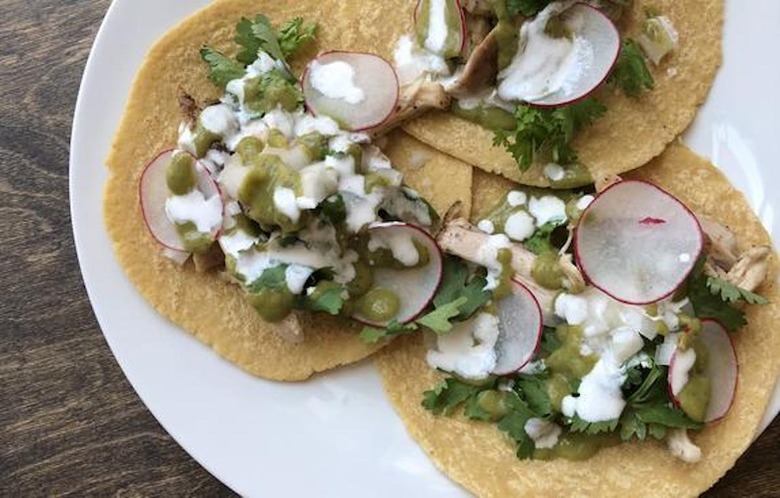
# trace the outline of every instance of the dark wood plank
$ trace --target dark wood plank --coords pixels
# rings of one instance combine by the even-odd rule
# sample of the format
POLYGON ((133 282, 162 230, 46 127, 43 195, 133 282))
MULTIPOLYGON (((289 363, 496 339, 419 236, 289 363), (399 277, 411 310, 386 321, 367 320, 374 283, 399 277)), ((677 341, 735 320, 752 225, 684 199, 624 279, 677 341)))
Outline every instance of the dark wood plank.
MULTIPOLYGON (((70 125, 80 77, 91 44, 109 0, 2 0, 0 20, 0 229, 3 242, 0 246, 0 401, 0 496, 101 495, 142 496, 232 496, 231 492, 193 461, 162 429, 138 399, 115 362, 94 320, 80 277, 69 224, 67 178, 70 125)), ((776 422, 707 496, 712 497, 755 496, 761 497, 780 496, 780 475, 777 457, 780 446, 780 423, 776 422)))

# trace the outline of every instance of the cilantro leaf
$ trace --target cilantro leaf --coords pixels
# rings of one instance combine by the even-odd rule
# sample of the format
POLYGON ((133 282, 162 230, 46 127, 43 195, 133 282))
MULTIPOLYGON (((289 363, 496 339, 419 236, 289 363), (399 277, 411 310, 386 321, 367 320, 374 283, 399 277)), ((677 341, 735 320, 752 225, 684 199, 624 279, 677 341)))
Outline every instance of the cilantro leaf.
POLYGON ((303 308, 312 311, 318 311, 327 313, 335 316, 339 314, 344 304, 344 300, 343 295, 345 290, 343 286, 335 284, 327 286, 322 290, 315 286, 315 292, 305 297, 303 308))
POLYGON ((599 422, 586 422, 576 415, 569 420, 569 430, 573 432, 579 432, 591 435, 593 435, 615 431, 619 423, 619 419, 615 419, 599 422))
POLYGON ((527 17, 532 17, 545 8, 553 0, 506 0, 507 9, 510 16, 515 17, 521 14, 527 17))
POLYGON ((550 251, 555 251, 556 249, 551 241, 552 232, 566 221, 561 220, 554 220, 546 223, 535 230, 531 237, 530 237, 523 242, 523 247, 537 255, 550 251))
POLYGON ((470 280, 468 267, 462 261, 455 258, 445 258, 442 281, 433 302, 435 307, 437 308, 463 297, 467 299, 460 307, 460 312, 456 319, 460 321, 466 320, 491 299, 491 292, 483 290, 487 282, 482 276, 472 276, 470 280))
POLYGON ((494 420, 492 415, 481 407, 479 404, 479 391, 468 398, 465 404, 465 409, 464 413, 466 417, 472 420, 490 421, 494 420))
POLYGON ((210 69, 208 77, 216 86, 224 89, 230 81, 244 76, 244 69, 241 65, 230 59, 221 53, 208 46, 203 46, 200 51, 201 58, 209 65, 210 69))
POLYGON ((635 410, 636 416, 643 422, 648 424, 652 423, 662 425, 666 427, 692 429, 699 429, 704 425, 689 418, 682 410, 672 407, 668 404, 657 404, 652 406, 637 408, 635 410))
POLYGON ((288 265, 284 264, 280 264, 280 265, 264 270, 262 274, 255 280, 248 285, 247 288, 250 293, 256 293, 263 289, 276 289, 287 288, 286 276, 286 272, 288 265))
POLYGON ((637 97, 644 90, 652 90, 654 87, 654 79, 647 66, 646 60, 639 47, 634 40, 628 39, 623 43, 617 62, 607 80, 609 84, 622 89, 625 94, 631 97, 637 97))
POLYGON ((496 131, 493 140, 493 146, 504 146, 514 157, 522 171, 526 170, 536 161, 538 154, 544 154, 553 162, 565 165, 575 163, 578 156, 570 144, 576 133, 590 125, 606 112, 606 107, 594 98, 588 98, 570 105, 556 108, 540 108, 527 105, 517 105, 514 116, 517 124, 512 131, 500 130, 496 131))
POLYGON ((505 398, 509 413, 500 420, 498 424, 498 429, 507 434, 517 445, 517 457, 523 459, 530 458, 533 454, 535 448, 535 444, 525 431, 525 424, 529 419, 534 417, 534 414, 522 399, 516 394, 511 394, 505 398))
MULTIPOLYGON (((279 43, 278 36, 275 30, 272 26, 268 18, 263 15, 257 15, 251 24, 250 29, 252 34, 255 38, 258 45, 258 50, 262 50, 274 59, 281 61, 286 61, 284 54, 279 43)), ((255 53, 255 58, 257 57, 257 53, 255 53)))
POLYGON ((257 59, 261 44, 259 39, 253 34, 252 26, 255 21, 242 17, 236 26, 236 35, 234 40, 241 48, 235 59, 245 66, 251 64, 257 59))
POLYGON ((628 441, 636 437, 639 440, 644 440, 648 431, 648 425, 638 418, 634 412, 630 410, 626 410, 620 418, 620 426, 619 433, 622 441, 628 441))
POLYGON ((367 326, 363 328, 360 334, 361 340, 367 343, 372 344, 377 342, 382 339, 390 338, 399 335, 405 334, 414 331, 418 329, 418 325, 414 322, 406 324, 401 324, 394 320, 384 328, 378 328, 367 326))
POLYGON ((278 40, 281 51, 286 59, 288 58, 304 45, 314 40, 317 25, 314 23, 308 23, 304 24, 304 19, 300 17, 296 17, 283 24, 278 33, 278 40))
POLYGON ((722 279, 715 277, 707 277, 706 284, 711 293, 721 298, 726 303, 736 303, 741 301, 755 305, 763 305, 768 304, 768 300, 762 296, 741 288, 722 279))
POLYGON ((534 412, 537 417, 543 418, 553 414, 552 405, 546 387, 544 380, 538 376, 522 375, 517 380, 515 389, 526 402, 529 408, 534 412))
POLYGON ((460 405, 484 388, 464 383, 454 378, 447 378, 431 390, 425 391, 423 394, 424 398, 422 402, 422 406, 436 415, 442 414, 450 414, 460 405))
POLYGON ((543 329, 543 333, 541 341, 541 350, 545 356, 549 356, 552 352, 556 350, 562 346, 562 342, 557 333, 556 329, 552 327, 545 326, 543 329))
POLYGON ((701 257, 692 271, 687 283, 687 295, 693 307, 695 316, 699 318, 708 318, 715 319, 729 331, 734 332, 747 324, 744 312, 728 301, 723 301, 721 292, 714 294, 708 284, 709 277, 703 274, 703 269, 705 258, 701 257))
POLYGON ((438 334, 442 334, 450 331, 453 326, 450 320, 458 316, 461 312, 460 307, 468 301, 467 297, 463 296, 453 301, 443 305, 416 320, 417 324, 424 326, 438 334))

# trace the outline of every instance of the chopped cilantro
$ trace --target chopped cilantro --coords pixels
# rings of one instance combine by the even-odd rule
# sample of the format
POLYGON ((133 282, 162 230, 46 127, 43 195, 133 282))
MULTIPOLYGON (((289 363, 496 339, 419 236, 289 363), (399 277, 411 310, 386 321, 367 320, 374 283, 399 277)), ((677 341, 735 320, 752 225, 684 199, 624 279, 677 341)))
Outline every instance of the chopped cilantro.
POLYGON ((515 129, 510 131, 500 130, 494 133, 493 146, 504 146, 514 157, 522 171, 527 170, 535 161, 539 154, 544 154, 553 162, 564 165, 575 163, 577 159, 577 154, 570 144, 577 132, 589 126, 606 112, 606 107, 594 98, 588 98, 573 104, 556 108, 540 108, 527 105, 518 105, 514 115, 516 122, 515 129))
POLYGON ((460 260, 449 256, 444 262, 442 281, 433 302, 437 308, 463 297, 468 299, 460 305, 460 313, 456 319, 463 321, 469 318, 491 298, 491 292, 483 290, 486 284, 485 278, 476 274, 470 278, 468 267, 460 260))
POLYGON ((634 40, 627 39, 623 44, 617 61, 608 79, 608 83, 623 90, 626 95, 633 97, 637 97, 644 90, 650 90, 654 88, 654 79, 647 66, 646 60, 639 47, 634 40))
POLYGON ((242 65, 230 59, 221 53, 209 47, 205 46, 200 49, 201 58, 210 66, 209 79, 217 86, 224 89, 230 81, 244 76, 244 69, 242 65))
POLYGON ((367 343, 375 343, 382 339, 390 338, 399 335, 405 334, 417 330, 419 326, 414 323, 402 324, 397 321, 393 320, 384 328, 369 327, 371 326, 364 327, 360 334, 361 340, 367 343))
POLYGON ((553 413, 552 406, 546 387, 544 379, 539 376, 521 375, 517 381, 515 389, 524 400, 537 417, 543 418, 549 416, 553 413))

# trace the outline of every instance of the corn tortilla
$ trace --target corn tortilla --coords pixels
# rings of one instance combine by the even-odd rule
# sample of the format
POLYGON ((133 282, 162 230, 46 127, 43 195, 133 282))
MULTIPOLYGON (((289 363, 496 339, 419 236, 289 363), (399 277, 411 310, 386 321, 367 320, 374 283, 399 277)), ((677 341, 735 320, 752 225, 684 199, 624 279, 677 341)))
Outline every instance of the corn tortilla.
MULTIPOLYGON (((735 402, 725 419, 691 436, 704 453, 698 464, 686 464, 672 456, 659 441, 625 444, 605 449, 587 461, 573 462, 561 459, 550 461, 517 460, 512 443, 500 433, 494 424, 470 421, 459 413, 449 416, 435 416, 420 406, 423 391, 431 388, 440 378, 425 362, 425 350, 419 335, 397 341, 376 357, 386 392, 410 433, 443 472, 470 491, 484 497, 513 496, 555 497, 566 496, 638 496, 671 497, 696 496, 713 485, 731 467, 752 441, 773 389, 780 365, 780 337, 776 325, 780 319, 780 293, 776 282, 777 262, 774 255, 769 277, 758 291, 773 303, 765 306, 752 306, 747 309, 748 327, 732 335, 736 346, 740 370, 735 402)), ((734 189, 715 167, 680 145, 673 145, 649 165, 625 176, 649 180, 669 190, 698 212, 709 216, 734 230, 742 248, 772 242, 741 193, 734 189)), ((475 182, 475 200, 480 199, 482 185, 494 190, 496 185, 480 177, 475 182)))
MULTIPOLYGON (((217 1, 186 20, 163 37, 150 51, 136 79, 108 160, 110 176, 105 192, 104 217, 116 256, 128 277, 150 304, 161 314, 249 373, 269 379, 291 381, 304 379, 317 372, 360 360, 377 350, 381 346, 364 344, 358 337, 356 328, 347 321, 325 315, 306 318, 303 323, 306 339, 303 344, 293 345, 280 339, 245 300, 243 291, 237 286, 223 281, 215 274, 198 274, 189 263, 183 269, 165 258, 147 231, 141 215, 137 187, 144 165, 160 152, 175 145, 180 117, 177 102, 180 87, 201 102, 217 98, 221 94, 207 79, 207 70, 197 51, 205 43, 229 52, 235 49, 233 42, 235 24, 242 17, 262 13, 278 24, 297 15, 319 23, 318 44, 297 59, 298 69, 320 49, 340 49, 369 50, 388 55, 396 38, 406 27, 396 6, 379 3, 365 6, 352 2, 325 2, 306 0, 292 3, 251 0, 217 1), (345 29, 343 24, 331 22, 333 18, 350 19, 359 14, 362 22, 345 29)), ((436 151, 400 132, 393 135, 389 148, 390 157, 400 160, 399 169, 404 170, 404 158, 422 154, 427 158, 424 165, 407 163, 407 183, 422 192, 442 214, 454 201, 463 200, 470 204, 471 166, 436 151), (439 188, 434 180, 446 174, 452 178, 447 189, 439 188)))
MULTIPOLYGON (((646 6, 656 8, 671 19, 679 34, 679 48, 656 67, 648 62, 655 81, 655 88, 642 94, 639 98, 631 98, 612 88, 603 87, 594 95, 609 108, 607 113, 591 127, 584 131, 572 142, 581 163, 589 169, 594 178, 610 174, 619 174, 643 165, 662 152, 667 144, 686 129, 693 119, 698 108, 705 100, 721 61, 721 46, 724 2, 720 0, 636 0, 632 11, 625 13, 620 25, 621 32, 630 36, 640 30, 646 6)), ((549 187, 549 181, 542 173, 543 165, 535 165, 522 174, 512 156, 501 147, 492 147, 493 132, 447 113, 438 112, 427 114, 405 126, 405 130, 422 141, 488 172, 496 173, 522 184, 549 187)))

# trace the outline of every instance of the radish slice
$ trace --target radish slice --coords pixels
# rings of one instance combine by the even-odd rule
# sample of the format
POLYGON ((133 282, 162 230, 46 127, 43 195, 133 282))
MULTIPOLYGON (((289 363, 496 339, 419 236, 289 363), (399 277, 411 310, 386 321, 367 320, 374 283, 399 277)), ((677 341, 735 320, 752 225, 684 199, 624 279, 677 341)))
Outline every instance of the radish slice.
POLYGON ((574 33, 575 46, 574 50, 578 50, 576 60, 572 63, 580 66, 570 69, 570 73, 580 71, 574 78, 566 78, 560 89, 550 94, 526 100, 533 105, 543 107, 553 107, 571 104, 588 96, 605 81, 617 60, 620 52, 620 34, 611 19, 599 9, 584 3, 578 3, 562 13, 562 18, 568 29, 574 33))
POLYGON ((456 57, 464 52, 468 36, 465 15, 459 0, 418 0, 414 12, 415 29, 420 45, 429 51, 446 58, 456 57), (431 11, 432 7, 439 9, 437 15, 439 22, 435 24, 441 30, 431 32, 431 11), (427 24, 422 24, 420 20, 426 20, 427 24))
MULTIPOLYGON (((374 268, 374 287, 386 289, 391 291, 400 299, 400 310, 394 319, 401 323, 407 323, 418 317, 428 306, 434 297, 442 279, 443 259, 441 251, 433 237, 423 229, 415 225, 400 222, 377 223, 369 227, 369 232, 384 231, 386 236, 399 237, 410 237, 416 242, 427 249, 429 257, 429 263, 423 267, 398 270, 389 268, 374 268)), ((352 317, 368 325, 381 327, 386 326, 388 322, 375 322, 355 313, 352 317)))
POLYGON ((395 108, 399 97, 399 83, 393 66, 381 57, 372 54, 335 51, 322 54, 315 59, 307 66, 302 83, 307 108, 315 115, 323 114, 332 118, 351 131, 359 131, 375 127, 387 120, 395 108))
MULTIPOLYGON (((709 423, 720 420, 726 415, 733 403, 736 391, 738 372, 738 362, 735 349, 730 334, 720 323, 711 319, 704 319, 698 337, 707 352, 707 366, 704 373, 710 380, 710 398, 705 413, 704 422, 709 423)), ((670 389, 675 405, 679 405, 678 395, 687 380, 688 366, 684 358, 685 353, 678 350, 674 355, 670 364, 668 379, 670 389)))
POLYGON ((513 294, 498 303, 499 335, 495 348, 497 355, 496 365, 492 373, 498 375, 505 375, 518 371, 531 361, 539 346, 543 330, 542 313, 538 301, 529 289, 517 281, 513 281, 513 294))
POLYGON ((689 209, 669 193, 647 181, 619 181, 601 193, 582 214, 574 236, 575 253, 578 264, 586 278, 596 287, 617 300, 629 304, 643 305, 656 302, 671 295, 683 282, 695 265, 703 247, 703 236, 698 220, 689 209))
MULTIPOLYGON (((150 162, 143 171, 139 184, 139 195, 142 213, 147 228, 156 241, 167 249, 174 251, 186 252, 175 226, 169 219, 166 213, 166 201, 170 193, 167 186, 166 171, 175 151, 169 150, 161 153, 150 162)), ((198 188, 207 199, 215 195, 220 195, 220 191, 215 181, 204 167, 196 162, 196 168, 198 175, 198 188)))

